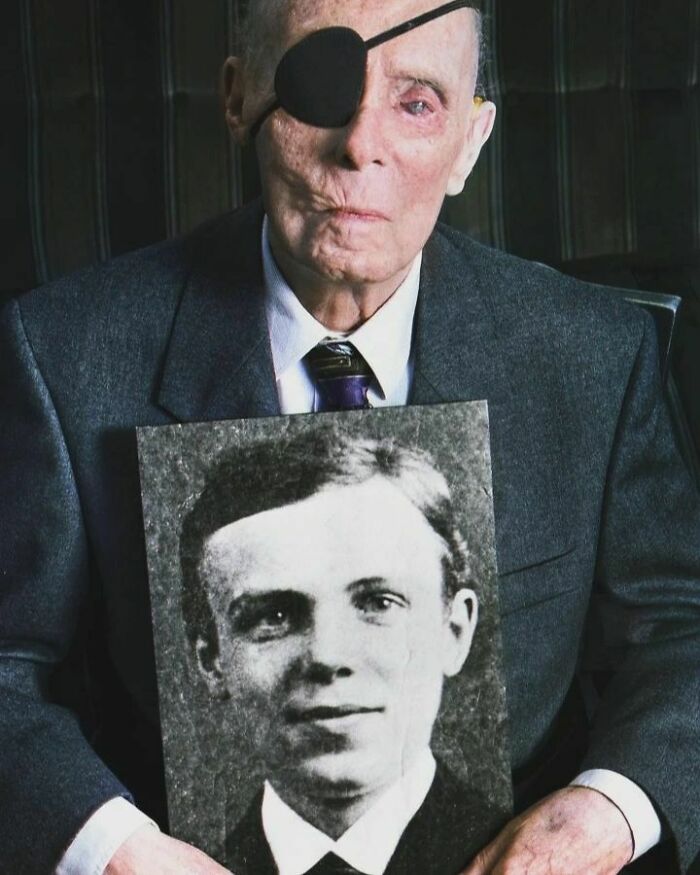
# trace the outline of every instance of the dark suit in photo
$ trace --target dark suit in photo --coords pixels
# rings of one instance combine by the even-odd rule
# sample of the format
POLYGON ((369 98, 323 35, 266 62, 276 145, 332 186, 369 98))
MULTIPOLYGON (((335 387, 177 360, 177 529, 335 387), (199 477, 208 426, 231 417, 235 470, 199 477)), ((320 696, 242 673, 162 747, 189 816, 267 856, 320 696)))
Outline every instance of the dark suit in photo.
MULTIPOLYGON (((385 871, 385 875, 458 875, 479 849, 493 838, 484 827, 483 813, 487 805, 480 792, 466 786, 442 764, 438 763, 436 774, 425 800, 407 826, 385 871)), ((244 817, 227 838, 226 865, 237 875, 277 875, 277 870, 272 853, 265 837, 261 817, 262 792, 253 799, 244 817)))

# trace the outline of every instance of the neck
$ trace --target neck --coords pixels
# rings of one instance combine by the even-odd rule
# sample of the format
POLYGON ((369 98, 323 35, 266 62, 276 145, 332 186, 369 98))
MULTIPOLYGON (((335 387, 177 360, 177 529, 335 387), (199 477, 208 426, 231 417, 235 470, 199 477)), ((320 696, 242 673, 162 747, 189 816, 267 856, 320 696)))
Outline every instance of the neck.
POLYGON ((382 282, 351 283, 341 279, 334 280, 321 276, 290 258, 274 241, 271 236, 270 243, 275 260, 286 281, 306 310, 319 322, 332 331, 349 332, 357 328, 373 316, 392 296, 407 276, 411 268, 411 264, 397 274, 382 282))
POLYGON ((283 801, 306 821, 334 840, 338 839, 375 804, 387 788, 382 788, 356 795, 343 796, 318 794, 313 796, 297 792, 295 788, 281 785, 275 781, 275 790, 283 801))

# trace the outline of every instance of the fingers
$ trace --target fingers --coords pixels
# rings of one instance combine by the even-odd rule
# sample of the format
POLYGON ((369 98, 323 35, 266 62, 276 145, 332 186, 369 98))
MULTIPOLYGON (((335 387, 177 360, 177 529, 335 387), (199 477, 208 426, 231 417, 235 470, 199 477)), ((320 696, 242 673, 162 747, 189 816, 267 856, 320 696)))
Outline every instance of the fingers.
POLYGON ((461 875, 617 875, 630 859, 632 851, 632 838, 627 822, 616 807, 606 797, 586 788, 570 787, 553 794, 507 825, 495 840, 480 852, 461 875))
POLYGON ((202 852, 190 845, 163 834, 152 827, 148 826, 136 831, 118 850, 105 870, 105 875, 232 875, 232 873, 202 852))
POLYGON ((501 853, 501 847, 507 842, 505 831, 481 851, 477 855, 467 868, 460 875, 490 875, 493 871, 494 864, 497 862, 501 853))

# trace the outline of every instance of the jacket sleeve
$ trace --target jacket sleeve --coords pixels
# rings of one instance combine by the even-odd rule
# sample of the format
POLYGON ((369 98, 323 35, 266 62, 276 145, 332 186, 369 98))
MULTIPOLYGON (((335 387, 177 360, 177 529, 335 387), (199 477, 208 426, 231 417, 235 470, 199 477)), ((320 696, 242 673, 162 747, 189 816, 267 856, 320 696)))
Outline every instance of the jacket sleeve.
POLYGON ((95 754, 82 733, 76 715, 52 702, 48 693, 52 673, 68 651, 88 587, 88 550, 76 486, 61 426, 24 331, 19 304, 11 300, 0 313, 0 872, 20 872, 24 875, 48 875, 88 816, 109 798, 129 793, 95 754))
POLYGON ((700 501, 677 450, 659 383, 657 350, 652 320, 645 316, 644 330, 623 403, 610 459, 601 520, 593 613, 612 676, 595 719, 592 742, 582 768, 607 768, 621 773, 637 783, 653 801, 676 842, 681 869, 685 872, 700 847, 698 812, 700 808, 700 501))

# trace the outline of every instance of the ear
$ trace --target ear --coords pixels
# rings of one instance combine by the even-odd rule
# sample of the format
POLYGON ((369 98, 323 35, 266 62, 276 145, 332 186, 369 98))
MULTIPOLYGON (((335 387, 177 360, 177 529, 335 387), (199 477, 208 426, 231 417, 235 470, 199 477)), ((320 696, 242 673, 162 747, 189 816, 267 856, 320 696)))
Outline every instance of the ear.
POLYGON ((463 588, 454 596, 449 611, 446 634, 446 645, 444 649, 443 670, 445 677, 453 677, 460 672, 469 654, 478 619, 478 602, 476 594, 471 589, 463 588))
POLYGON ((482 148, 489 138, 494 126, 496 115, 496 107, 491 101, 485 101, 475 98, 468 118, 466 137, 459 155, 453 166, 447 187, 446 194, 452 196, 459 194, 463 191, 466 181, 476 163, 482 148))
POLYGON ((231 56, 224 63, 221 76, 221 91, 227 125, 233 137, 239 145, 243 145, 248 141, 249 126, 243 122, 243 113, 245 98, 245 79, 244 64, 242 58, 231 56))
POLYGON ((230 694, 220 665, 218 653, 213 644, 200 636, 196 640, 195 649, 197 664, 200 674, 205 682, 212 698, 222 700, 229 698, 230 694))

